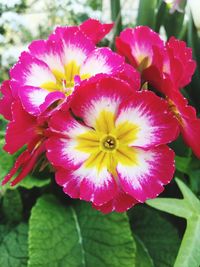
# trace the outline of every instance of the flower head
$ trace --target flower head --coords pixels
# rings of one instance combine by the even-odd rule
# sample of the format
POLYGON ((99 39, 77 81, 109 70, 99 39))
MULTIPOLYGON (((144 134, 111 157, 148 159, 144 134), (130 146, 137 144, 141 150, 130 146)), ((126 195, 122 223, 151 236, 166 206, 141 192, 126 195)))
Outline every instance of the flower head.
POLYGON ((116 74, 122 72, 124 67, 124 59, 120 56, 112 51, 108 48, 97 48, 94 43, 95 42, 103 37, 110 28, 111 27, 94 20, 89 20, 81 25, 80 27, 57 27, 54 33, 49 36, 48 40, 40 40, 34 41, 30 44, 28 52, 23 52, 20 57, 19 60, 10 71, 10 82, 12 90, 16 91, 20 99, 25 110, 31 114, 36 116, 40 114, 45 110, 53 103, 58 100, 63 99, 72 94, 75 84, 79 83, 82 80, 87 79, 99 73, 116 74), (99 30, 97 31, 95 35, 88 31, 88 24, 94 25, 98 25, 99 30))
POLYGON ((200 134, 200 122, 196 115, 195 109, 189 105, 180 92, 180 89, 185 86, 190 82, 196 67, 196 63, 192 58, 192 50, 186 46, 185 42, 172 37, 165 43, 161 40, 158 34, 147 27, 142 26, 131 29, 127 29, 122 32, 118 38, 116 43, 118 50, 122 55, 126 56, 129 62, 141 72, 142 76, 142 81, 143 83, 147 82, 163 95, 163 97, 168 101, 169 108, 176 118, 180 128, 183 138, 188 146, 191 147, 196 156, 200 157, 199 149, 200 145, 199 138, 194 138, 200 134), (150 38, 146 38, 147 35, 150 38))
POLYGON ((95 79, 81 84, 76 90, 70 104, 73 114, 83 119, 83 123, 76 121, 68 111, 61 110, 51 117, 50 128, 52 131, 52 135, 47 142, 47 157, 57 170, 56 175, 56 179, 57 183, 63 186, 64 192, 74 198, 79 198, 91 202, 100 209, 105 212, 109 210, 123 211, 129 208, 136 202, 143 202, 148 198, 152 198, 159 194, 163 189, 163 185, 169 182, 173 175, 174 166, 173 159, 173 153, 165 144, 174 140, 177 136, 177 125, 176 121, 167 110, 167 105, 164 100, 160 100, 154 93, 148 92, 136 92, 126 83, 116 78, 105 76, 98 80, 95 79), (125 200, 122 203, 118 200, 121 198, 125 200))

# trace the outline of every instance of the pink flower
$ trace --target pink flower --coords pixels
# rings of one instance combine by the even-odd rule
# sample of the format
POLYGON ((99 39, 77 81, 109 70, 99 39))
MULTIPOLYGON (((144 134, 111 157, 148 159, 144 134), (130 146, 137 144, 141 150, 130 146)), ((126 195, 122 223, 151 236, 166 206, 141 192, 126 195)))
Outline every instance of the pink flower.
POLYGON ((183 87, 189 83, 195 70, 196 64, 192 57, 192 50, 186 46, 185 42, 172 37, 164 44, 157 33, 147 27, 141 26, 134 29, 127 29, 122 32, 116 42, 117 48, 121 55, 126 56, 128 61, 142 73, 142 81, 143 83, 147 82, 157 90, 161 92, 167 100, 171 111, 177 119, 183 138, 188 146, 191 147, 196 156, 200 158, 200 141, 198 137, 200 134, 200 119, 197 118, 195 110, 193 107, 189 106, 186 100, 179 91, 183 87))
POLYGON ((163 79, 167 77, 171 82, 174 87, 181 88, 188 84, 191 80, 191 78, 195 70, 196 64, 192 57, 192 52, 191 48, 186 47, 185 42, 172 37, 170 39, 166 44, 162 41, 158 34, 146 26, 140 26, 130 29, 125 29, 116 40, 116 45, 118 52, 122 55, 126 57, 127 61, 141 72, 144 83, 146 80, 155 86, 157 90, 162 90, 162 85, 163 79))
POLYGON ((135 28, 128 28, 121 32, 119 37, 116 38, 116 45, 118 53, 126 57, 129 63, 131 64, 142 73, 147 69, 153 66, 160 68, 162 65, 162 61, 160 61, 160 56, 159 51, 164 50, 164 43, 161 39, 158 34, 146 26, 139 26, 135 28))
POLYGON ((10 71, 10 84, 13 91, 16 91, 25 110, 31 114, 37 116, 43 112, 56 101, 62 100, 71 95, 74 89, 74 85, 79 83, 82 80, 87 79, 99 73, 104 73, 118 75, 124 71, 125 66, 124 59, 120 56, 112 51, 108 48, 97 48, 94 43, 100 40, 110 30, 111 25, 102 24, 95 20, 88 20, 78 27, 57 27, 54 33, 49 36, 48 40, 40 40, 34 41, 30 44, 28 52, 23 52, 18 61, 10 71), (95 26, 97 28, 95 32, 92 30, 95 26))
POLYGON ((151 92, 145 91, 140 92, 136 91, 126 83, 119 79, 103 75, 99 79, 95 78, 86 82, 82 82, 76 89, 70 103, 71 111, 76 117, 82 118, 82 122, 75 120, 73 116, 64 107, 52 116, 49 125, 53 135, 47 140, 47 156, 49 160, 56 169, 56 182, 63 187, 64 192, 73 198, 79 198, 87 201, 91 201, 96 209, 106 212, 116 211, 121 212, 126 210, 138 202, 143 202, 149 198, 153 198, 163 191, 163 185, 169 183, 173 176, 174 170, 174 153, 165 145, 177 137, 178 132, 177 123, 169 111, 167 111, 167 103, 151 92))
POLYGON ((45 131, 47 127, 47 123, 46 120, 40 117, 37 118, 31 115, 24 110, 19 101, 13 101, 11 107, 12 113, 11 120, 8 124, 6 131, 5 140, 4 150, 11 154, 16 152, 23 147, 26 146, 26 149, 20 155, 17 159, 13 167, 3 180, 2 185, 6 184, 9 181, 16 175, 11 184, 13 186, 20 182, 24 178, 36 167, 38 160, 42 154, 44 154, 46 149, 45 146, 45 142, 46 138, 45 131))

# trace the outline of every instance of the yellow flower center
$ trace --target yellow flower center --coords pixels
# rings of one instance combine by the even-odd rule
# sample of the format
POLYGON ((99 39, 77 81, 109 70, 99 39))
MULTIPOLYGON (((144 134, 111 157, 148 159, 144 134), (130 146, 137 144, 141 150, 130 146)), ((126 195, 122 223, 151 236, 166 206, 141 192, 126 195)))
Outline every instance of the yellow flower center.
POLYGON ((100 140, 102 150, 107 152, 116 150, 118 141, 117 141, 116 137, 115 137, 111 135, 105 135, 107 136, 103 137, 101 141, 100 140))
POLYGON ((124 165, 129 165, 138 164, 137 153, 135 149, 131 147, 131 143, 137 138, 139 131, 139 126, 129 122, 128 121, 115 125, 115 114, 109 111, 103 110, 99 115, 95 122, 95 126, 94 129, 89 130, 83 134, 78 135, 76 140, 77 144, 76 149, 79 151, 84 152, 88 154, 88 158, 83 165, 87 168, 95 168, 100 172, 104 167, 116 177, 116 168, 118 161, 124 165))
POLYGON ((64 93, 65 93, 66 96, 68 96, 73 92, 73 88, 75 84, 74 79, 74 77, 79 74, 80 76, 81 81, 90 77, 90 74, 82 74, 81 76, 80 74, 80 65, 77 64, 76 61, 73 60, 68 63, 68 64, 64 66, 64 72, 62 72, 56 69, 53 69, 51 70, 56 79, 56 82, 47 82, 42 84, 41 87, 42 88, 47 90, 51 92, 54 91, 60 91, 64 93))

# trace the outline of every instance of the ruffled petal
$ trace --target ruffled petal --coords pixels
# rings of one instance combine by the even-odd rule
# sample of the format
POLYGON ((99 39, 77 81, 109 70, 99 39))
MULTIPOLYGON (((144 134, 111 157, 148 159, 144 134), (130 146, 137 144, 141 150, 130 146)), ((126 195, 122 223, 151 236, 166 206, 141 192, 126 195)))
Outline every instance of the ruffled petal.
POLYGON ((28 86, 41 87, 41 88, 46 84, 50 83, 55 84, 56 80, 54 76, 49 68, 47 64, 31 55, 31 54, 27 52, 23 52, 20 57, 19 61, 14 65, 10 72, 11 79, 18 82, 18 86, 23 86, 27 85, 28 86))
POLYGON ((61 60, 61 56, 63 52, 63 47, 62 42, 61 40, 57 40, 57 42, 54 42, 50 40, 36 40, 31 43, 29 47, 29 50, 32 55, 38 59, 46 63, 51 70, 55 73, 57 72, 62 74, 63 72, 64 74, 64 65, 63 65, 61 60))
POLYGON ((169 183, 173 177, 175 167, 174 164, 174 152, 166 146, 165 145, 146 150, 138 148, 132 148, 132 154, 129 150, 129 154, 125 155, 130 157, 136 160, 128 160, 125 158, 121 157, 117 166, 117 171, 119 178, 120 183, 124 191, 140 202, 143 202, 150 198, 155 198, 164 190, 163 186, 169 183))
POLYGON ((88 75, 89 77, 99 73, 112 74, 114 74, 120 71, 122 71, 124 62, 124 59, 120 56, 112 51, 111 49, 107 48, 98 48, 90 53, 90 54, 86 59, 81 67, 80 72, 80 76, 88 75))
POLYGON ((176 139, 179 131, 178 123, 171 113, 168 110, 168 106, 166 102, 162 99, 156 96, 153 92, 145 91, 135 92, 135 94, 125 101, 120 105, 117 117, 115 124, 118 130, 118 138, 122 139, 122 142, 126 142, 129 146, 148 147, 152 147, 156 145, 166 144, 176 139))
POLYGON ((1 86, 0 91, 1 92, 3 96, 0 100, 0 114, 4 116, 4 118, 8 120, 12 120, 12 116, 11 107, 13 101, 15 100, 12 94, 9 81, 4 81, 1 86))
POLYGON ((30 142, 38 135, 39 131, 38 129, 37 131, 37 125, 36 118, 27 113, 22 107, 20 103, 15 101, 12 105, 12 121, 8 124, 6 132, 4 149, 8 152, 12 154, 22 147, 26 144, 30 142), (14 142, 13 140, 14 137, 14 142))
POLYGON ((65 97, 64 93, 58 91, 52 92, 50 92, 41 88, 37 87, 29 86, 23 86, 19 91, 19 95, 23 106, 27 112, 31 114, 36 116, 41 114, 44 111, 52 104, 56 101, 64 98, 65 97))
POLYGON ((79 66, 81 66, 89 54, 95 49, 95 45, 94 44, 84 33, 80 31, 78 27, 57 27, 52 35, 50 35, 49 40, 55 41, 56 42, 60 42, 61 39, 62 41, 63 47, 63 51, 61 55, 62 63, 64 66, 73 61, 79 66))
POLYGON ((82 163, 89 157, 89 153, 82 151, 78 148, 79 143, 78 140, 79 136, 85 134, 91 129, 81 124, 74 119, 72 117, 69 113, 65 113, 59 110, 55 115, 53 115, 50 121, 49 125, 52 132, 56 132, 60 134, 49 138, 47 142, 47 157, 53 166, 58 166, 69 169, 72 168, 77 168, 82 163))
POLYGON ((120 35, 116 40, 116 43, 117 51, 121 54, 127 57, 129 61, 134 67, 140 69, 138 70, 142 71, 150 66, 154 64, 154 52, 153 48, 155 47, 159 47, 160 49, 164 49, 164 44, 162 40, 160 39, 159 35, 148 27, 146 26, 139 26, 132 29, 130 28, 123 30, 120 35))
POLYGON ((120 189, 115 197, 115 198, 100 206, 92 205, 95 209, 100 211, 105 214, 112 212, 124 212, 131 208, 132 207, 139 202, 136 200, 131 196, 127 194, 121 190, 120 189))
POLYGON ((63 169, 59 170, 56 174, 56 180, 59 184, 63 186, 64 192, 73 198, 79 198, 86 201, 90 201, 94 203, 94 205, 102 205, 112 199, 116 195, 117 191, 117 185, 114 179, 110 173, 104 168, 100 172, 95 168, 87 168, 82 165, 78 169, 74 170, 69 170, 63 169))
POLYGON ((132 88, 125 82, 119 79, 105 75, 100 75, 99 78, 93 78, 86 82, 81 83, 81 85, 77 87, 72 98, 70 105, 72 110, 75 115, 82 118, 87 125, 91 127, 95 127, 96 123, 96 118, 98 118, 100 114, 104 111, 111 113, 115 115, 122 100, 127 98, 134 92, 134 88, 132 88))
POLYGON ((89 19, 85 21, 79 26, 79 27, 81 31, 95 43, 95 44, 102 40, 105 36, 106 35, 110 32, 114 25, 114 23, 105 24, 98 21, 99 20, 93 19, 89 19))

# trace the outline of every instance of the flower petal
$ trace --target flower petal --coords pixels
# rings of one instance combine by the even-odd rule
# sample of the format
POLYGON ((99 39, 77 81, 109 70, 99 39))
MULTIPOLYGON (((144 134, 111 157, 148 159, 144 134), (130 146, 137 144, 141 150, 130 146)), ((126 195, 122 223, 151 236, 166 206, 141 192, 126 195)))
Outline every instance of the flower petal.
POLYGON ((85 21, 79 26, 80 30, 86 34, 86 36, 90 38, 95 44, 102 40, 110 31, 113 28, 114 24, 115 23, 103 24, 98 21, 99 20, 93 19, 89 19, 85 21))
POLYGON ((32 141, 32 139, 36 137, 38 133, 36 128, 37 124, 36 122, 36 118, 27 113, 22 107, 20 103, 21 102, 14 102, 12 105, 12 121, 8 124, 6 132, 5 140, 6 142, 4 148, 6 151, 12 154, 14 153, 20 148, 31 141, 32 141), (15 139, 13 142, 13 138, 15 139))
POLYGON ((63 47, 63 51, 61 55, 62 61, 62 63, 64 66, 73 61, 79 66, 81 66, 88 55, 95 49, 95 45, 93 43, 90 39, 86 37, 86 35, 79 30, 78 27, 57 27, 55 30, 54 34, 52 34, 49 38, 49 40, 54 40, 52 41, 58 42, 62 39, 63 47))
POLYGON ((181 127, 181 131, 183 138, 185 142, 192 150, 196 156, 197 157, 200 159, 200 123, 200 119, 196 119, 192 120, 188 118, 183 118, 183 126, 181 127))
POLYGON ((116 73, 122 70, 123 69, 124 59, 120 56, 112 51, 111 49, 107 48, 98 48, 93 51, 90 54, 86 59, 81 67, 80 72, 80 76, 88 74, 86 75, 92 76, 99 73, 112 74, 116 73))
POLYGON ((104 75, 100 75, 100 76, 93 78, 86 82, 82 82, 80 86, 77 87, 75 91, 70 104, 73 112, 77 117, 82 117, 87 126, 95 127, 96 123, 96 120, 103 111, 109 112, 116 115, 120 102, 128 97, 134 92, 134 88, 132 88, 125 82, 119 79, 110 76, 104 75))
POLYGON ((23 52, 20 57, 19 61, 13 67, 10 72, 11 79, 17 81, 19 87, 24 86, 24 85, 38 87, 42 87, 43 84, 51 83, 55 84, 56 80, 54 76, 47 65, 42 61, 37 59, 27 52, 23 52))
MULTIPOLYGON (((164 190, 163 185, 169 183, 173 177, 174 171, 174 152, 166 146, 164 145, 162 146, 156 147, 149 150, 145 150, 138 148, 133 148, 132 151, 133 156, 131 157, 135 157, 136 161, 128 161, 120 160, 117 166, 117 172, 119 176, 119 180, 122 187, 125 192, 130 195, 138 201, 143 202, 150 198, 154 198, 164 190)), ((130 157, 130 151, 128 156, 130 157)))
POLYGON ((0 100, 0 114, 4 116, 4 118, 8 120, 12 120, 12 116, 11 107, 12 102, 15 100, 12 94, 9 81, 4 81, 1 86, 0 91, 1 92, 3 96, 0 100))
POLYGON ((164 44, 162 40, 160 39, 159 35, 148 27, 146 26, 138 26, 133 29, 129 28, 122 31, 120 35, 116 40, 116 46, 119 53, 127 57, 129 61, 135 68, 139 68, 141 70, 145 69, 152 65, 153 63, 154 58, 154 54, 153 47, 159 47, 160 49, 164 49, 164 44))
POLYGON ((115 198, 100 206, 94 205, 93 203, 92 207, 104 213, 105 214, 115 211, 116 212, 124 212, 131 208, 133 206, 139 202, 135 200, 135 199, 121 190, 120 190, 116 196, 115 197, 115 198))
POLYGON ((83 125, 82 125, 74 119, 72 117, 69 113, 65 113, 61 111, 59 111, 53 115, 50 121, 49 125, 52 131, 60 133, 60 136, 56 136, 50 137, 46 144, 47 148, 47 156, 49 161, 55 166, 59 166, 65 168, 73 168, 77 167, 86 160, 89 156, 89 154, 79 149, 78 148, 79 143, 77 139, 82 134, 86 133, 91 129, 83 125))
POLYGON ((33 56, 42 61, 45 62, 52 71, 56 70, 57 72, 64 73, 64 66, 61 61, 61 56, 63 52, 63 47, 62 42, 61 40, 57 40, 57 42, 56 42, 49 40, 37 40, 35 41, 34 41, 30 44, 29 49, 30 52, 33 56))
POLYGON ((174 83, 175 88, 176 87, 181 88, 185 86, 189 83, 190 83, 192 76, 194 73, 196 67, 196 63, 192 58, 192 49, 187 47, 185 42, 177 39, 175 37, 171 37, 167 43, 166 42, 166 46, 169 58, 170 65, 169 68, 170 68, 169 73, 174 83))
POLYGON ((95 168, 85 168, 82 164, 78 169, 74 170, 59 170, 56 174, 56 180, 59 184, 63 186, 64 192, 73 198, 79 198, 83 200, 92 202, 96 205, 102 205, 110 200, 114 197, 117 192, 117 185, 114 179, 110 173, 104 168, 100 172, 95 168))
POLYGON ((156 96, 153 92, 147 91, 143 91, 139 92, 135 92, 133 96, 126 100, 120 105, 115 125, 118 129, 120 137, 122 135, 124 141, 128 138, 130 146, 147 147, 152 147, 156 145, 164 144, 172 141, 177 138, 178 130, 178 124, 176 120, 168 110, 168 106, 166 102, 162 99, 156 96), (132 142, 130 134, 132 130, 132 142))

